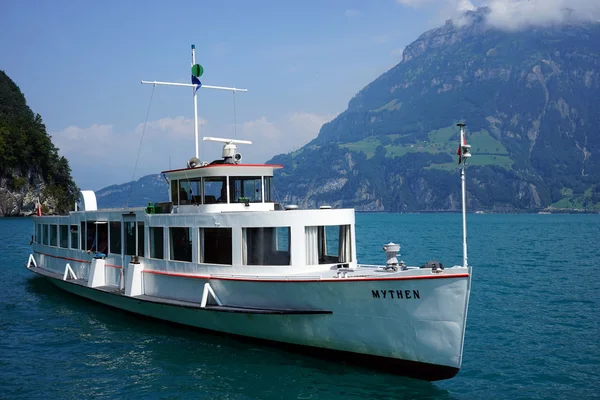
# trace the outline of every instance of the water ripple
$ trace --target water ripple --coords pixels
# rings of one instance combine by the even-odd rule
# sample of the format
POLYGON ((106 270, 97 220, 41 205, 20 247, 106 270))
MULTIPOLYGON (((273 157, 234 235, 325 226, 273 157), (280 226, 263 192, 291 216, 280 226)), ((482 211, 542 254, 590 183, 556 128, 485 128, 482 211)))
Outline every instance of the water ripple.
MULTIPOLYGON (((469 217, 469 263, 475 267, 462 371, 449 381, 428 383, 322 360, 268 346, 259 346, 218 334, 210 334, 147 320, 79 299, 60 291, 43 279, 32 276, 22 267, 29 253, 30 219, 0 219, 0 249, 4 262, 0 293, 0 397, 14 399, 48 398, 65 399, 97 398, 160 399, 438 399, 514 399, 598 398, 600 394, 600 351, 596 341, 600 330, 600 285, 595 273, 600 261, 600 215, 474 215, 469 217)), ((402 259, 413 265, 420 265, 430 259, 438 259, 448 266, 462 263, 460 215, 421 215, 357 214, 358 259, 365 263, 382 263, 385 259, 380 245, 392 241, 402 244, 402 259)))

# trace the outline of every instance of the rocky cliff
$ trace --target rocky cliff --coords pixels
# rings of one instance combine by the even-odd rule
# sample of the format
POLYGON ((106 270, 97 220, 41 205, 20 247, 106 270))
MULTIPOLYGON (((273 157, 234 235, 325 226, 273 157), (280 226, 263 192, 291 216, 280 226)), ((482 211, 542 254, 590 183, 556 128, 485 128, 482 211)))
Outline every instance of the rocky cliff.
POLYGON ((18 87, 4 72, 0 70, 0 216, 19 216, 34 213, 39 200, 45 213, 64 213, 73 208, 78 191, 71 177, 68 162, 65 158, 58 155, 58 151, 52 143, 39 114, 34 114, 28 106, 24 96, 18 87))

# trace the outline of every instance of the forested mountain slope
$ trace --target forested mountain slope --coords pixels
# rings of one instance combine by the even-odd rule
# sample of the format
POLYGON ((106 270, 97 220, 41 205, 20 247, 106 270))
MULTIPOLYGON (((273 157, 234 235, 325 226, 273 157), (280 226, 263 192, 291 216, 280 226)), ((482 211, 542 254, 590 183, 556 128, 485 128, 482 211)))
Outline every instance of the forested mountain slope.
POLYGON ((70 175, 71 171, 67 160, 59 155, 57 148, 53 145, 39 114, 33 113, 27 104, 24 96, 18 87, 4 72, 0 70, 0 216, 15 216, 33 213, 39 199, 45 212, 64 213, 73 208, 77 196, 78 190, 70 175))
POLYGON ((456 155, 458 140, 457 122, 466 122, 473 155, 468 173, 469 208, 495 211, 534 210, 552 206, 560 208, 600 209, 600 55, 600 23, 578 23, 508 32, 491 28, 486 22, 489 8, 466 13, 468 23, 459 26, 450 21, 443 26, 425 33, 405 49, 402 62, 366 86, 349 102, 348 109, 322 127, 317 138, 296 152, 274 157, 270 162, 285 165, 275 181, 282 201, 303 206, 328 205, 398 212, 459 209, 460 187, 456 155))

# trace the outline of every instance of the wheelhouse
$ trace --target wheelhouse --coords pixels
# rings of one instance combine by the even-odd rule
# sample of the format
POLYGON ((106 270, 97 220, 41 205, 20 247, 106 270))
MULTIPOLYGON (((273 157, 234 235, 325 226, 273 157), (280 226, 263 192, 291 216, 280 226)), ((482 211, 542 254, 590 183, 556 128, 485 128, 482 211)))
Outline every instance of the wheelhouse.
POLYGON ((282 165, 250 164, 211 164, 197 167, 162 172, 169 184, 169 199, 173 206, 174 212, 179 213, 238 211, 267 211, 274 210, 276 205, 271 192, 271 180, 275 169, 282 168, 282 165))

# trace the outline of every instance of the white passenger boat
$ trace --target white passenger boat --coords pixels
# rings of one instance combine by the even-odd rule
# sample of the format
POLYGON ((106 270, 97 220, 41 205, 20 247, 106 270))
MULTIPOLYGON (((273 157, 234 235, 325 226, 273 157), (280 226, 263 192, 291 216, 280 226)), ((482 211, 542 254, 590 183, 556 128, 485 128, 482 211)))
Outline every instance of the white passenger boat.
MULTIPOLYGON (((222 158, 209 163, 198 161, 198 136, 196 123, 196 155, 185 168, 162 172, 170 185, 170 201, 143 208, 98 209, 93 191, 81 191, 80 207, 68 215, 35 217, 33 248, 26 268, 47 278, 58 287, 79 296, 130 312, 189 326, 309 349, 341 361, 357 362, 367 367, 384 368, 389 372, 429 380, 447 379, 454 376, 461 366, 472 270, 467 263, 465 210, 464 163, 461 169, 463 205, 463 265, 444 268, 440 263, 433 262, 420 267, 407 266, 396 258, 401 246, 390 243, 383 247, 388 260, 381 266, 359 265, 356 254, 355 215, 353 209, 299 209, 293 206, 281 207, 272 198, 273 171, 280 165, 243 164, 237 146, 249 142, 231 139, 203 138, 223 142, 222 158)), ((470 156, 461 124, 459 158, 470 156)), ((199 81, 192 84, 151 83, 193 87, 195 102, 199 81)), ((201 86, 207 88, 240 91, 235 88, 201 86)), ((196 61, 192 45, 192 65, 196 61)))

